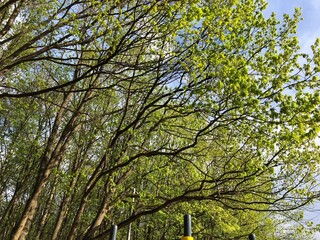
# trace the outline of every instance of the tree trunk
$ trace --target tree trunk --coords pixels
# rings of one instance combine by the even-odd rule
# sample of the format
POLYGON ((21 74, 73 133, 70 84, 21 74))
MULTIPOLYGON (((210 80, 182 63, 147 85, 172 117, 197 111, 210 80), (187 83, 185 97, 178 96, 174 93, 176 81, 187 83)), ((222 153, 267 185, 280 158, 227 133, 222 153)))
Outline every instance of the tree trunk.
POLYGON ((31 197, 28 201, 21 218, 18 225, 14 228, 11 235, 11 239, 14 240, 20 240, 25 239, 27 234, 29 230, 29 226, 28 221, 32 221, 33 219, 38 206, 38 199, 40 195, 42 192, 44 186, 51 171, 47 170, 44 175, 44 176, 36 185, 34 189, 33 193, 31 197))
MULTIPOLYGON (((68 210, 68 205, 70 202, 72 197, 71 194, 67 194, 69 195, 65 195, 59 209, 59 215, 56 221, 55 226, 53 233, 52 238, 54 240, 59 238, 59 236, 63 222, 67 214, 68 210)), ((75 186, 77 181, 74 177, 70 185, 70 189, 74 189, 75 186)))

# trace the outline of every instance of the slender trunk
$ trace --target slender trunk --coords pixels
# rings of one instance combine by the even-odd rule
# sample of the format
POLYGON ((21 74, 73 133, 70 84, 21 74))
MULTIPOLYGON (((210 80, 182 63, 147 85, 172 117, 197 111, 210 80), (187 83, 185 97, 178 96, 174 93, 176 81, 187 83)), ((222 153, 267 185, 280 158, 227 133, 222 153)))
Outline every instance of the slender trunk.
POLYGON ((51 171, 47 170, 44 175, 44 176, 36 185, 32 194, 32 196, 28 201, 21 218, 18 225, 14 228, 11 235, 11 239, 14 240, 20 240, 25 238, 28 233, 29 229, 29 225, 28 222, 31 222, 33 219, 38 206, 38 199, 40 195, 41 194, 50 172, 51 171))
POLYGON ((91 236, 94 236, 95 232, 96 232, 102 223, 105 216, 109 209, 109 198, 107 197, 105 197, 103 203, 100 208, 99 211, 99 213, 94 221, 94 222, 90 227, 90 228, 84 238, 85 239, 91 236))
POLYGON ((12 198, 6 208, 0 220, 0 227, 5 226, 7 222, 8 219, 7 219, 12 213, 13 208, 14 210, 14 204, 15 206, 18 197, 18 193, 20 189, 20 184, 17 184, 14 194, 12 197, 12 198))
POLYGON ((67 214, 68 206, 68 204, 71 198, 69 197, 65 197, 63 200, 63 201, 60 206, 59 215, 56 221, 55 226, 52 237, 52 240, 54 240, 58 239, 59 235, 62 225, 63 222, 67 214))
POLYGON ((164 222, 163 231, 163 233, 160 240, 165 240, 166 231, 167 227, 166 226, 166 222, 164 222))
POLYGON ((68 235, 67 240, 71 240, 74 239, 77 226, 84 211, 90 192, 92 191, 96 184, 99 177, 100 172, 103 168, 104 165, 106 161, 106 152, 103 157, 101 159, 98 165, 95 169, 89 180, 86 185, 85 190, 82 196, 82 197, 78 210, 74 219, 68 235))
POLYGON ((44 229, 48 219, 50 215, 50 211, 52 203, 53 198, 55 193, 56 179, 55 179, 52 190, 51 189, 50 195, 46 203, 45 208, 44 214, 42 216, 40 220, 39 228, 37 230, 37 234, 36 239, 39 240, 44 239, 43 236, 43 229, 44 229))
MULTIPOLYGON (((107 213, 111 208, 110 204, 109 206, 110 201, 115 194, 115 189, 111 190, 110 185, 110 180, 108 179, 105 184, 104 189, 105 189, 105 193, 104 198, 100 206, 97 216, 84 236, 83 240, 90 239, 95 235, 95 234, 101 225, 105 216, 107 213)), ((125 180, 128 175, 130 174, 131 170, 127 170, 116 182, 116 185, 120 184, 121 182, 125 180)), ((133 195, 137 194, 136 193, 134 188, 133 195)), ((133 201, 134 203, 134 198, 133 201)), ((132 216, 132 211, 131 214, 132 216)))
POLYGON ((67 237, 67 240, 71 240, 75 239, 75 235, 77 228, 77 227, 84 212, 88 198, 88 195, 90 194, 86 194, 82 197, 80 206, 76 214, 76 216, 72 224, 71 228, 67 237))
MULTIPOLYGON (((68 206, 71 200, 72 196, 71 194, 66 194, 68 195, 65 195, 61 204, 60 207, 59 215, 56 221, 55 226, 52 237, 52 240, 59 239, 59 235, 62 227, 63 222, 68 212, 68 206)), ((74 189, 77 181, 77 178, 73 178, 73 179, 70 185, 70 189, 74 189)))
POLYGON ((30 228, 30 224, 34 217, 38 206, 38 200, 47 181, 52 170, 52 167, 49 166, 50 161, 54 155, 55 148, 54 147, 55 141, 58 137, 59 127, 62 121, 63 116, 66 110, 66 106, 70 100, 72 94, 68 93, 63 102, 58 113, 57 114, 53 128, 50 137, 49 136, 47 147, 44 155, 41 159, 41 166, 38 173, 37 181, 35 185, 32 193, 26 204, 26 206, 18 223, 13 229, 11 233, 11 240, 20 240, 25 238, 30 228))
POLYGON ((98 213, 98 214, 95 219, 93 223, 87 231, 85 235, 84 234, 84 239, 89 239, 93 236, 100 226, 103 221, 104 218, 109 209, 109 202, 110 196, 105 196, 101 205, 100 206, 98 213))
POLYGON ((152 230, 150 226, 147 226, 147 232, 146 230, 147 233, 146 240, 152 240, 153 239, 152 236, 152 231, 150 230, 152 230))
POLYGON ((8 217, 11 216, 19 196, 20 187, 18 186, 21 184, 17 184, 17 186, 13 196, 10 202, 6 208, 0 221, 0 226, 1 232, 2 234, 1 239, 7 239, 8 237, 8 235, 6 235, 11 233, 7 230, 11 227, 12 223, 8 222, 8 217), (9 225, 10 227, 7 226, 9 225))

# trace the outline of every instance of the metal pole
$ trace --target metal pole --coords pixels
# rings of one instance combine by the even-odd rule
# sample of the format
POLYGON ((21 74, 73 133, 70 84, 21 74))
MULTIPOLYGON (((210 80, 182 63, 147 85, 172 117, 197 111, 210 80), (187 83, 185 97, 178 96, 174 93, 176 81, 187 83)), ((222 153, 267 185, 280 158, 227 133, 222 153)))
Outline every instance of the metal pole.
POLYGON ((132 223, 130 223, 128 227, 127 240, 130 240, 131 238, 131 228, 132 224, 131 226, 132 223))
POLYGON ((191 215, 185 215, 184 218, 184 236, 191 236, 191 215))
POLYGON ((191 219, 191 215, 185 215, 184 218, 184 236, 180 239, 183 240, 193 240, 192 233, 191 219))
POLYGON ((251 233, 250 232, 248 239, 251 240, 256 240, 256 238, 255 234, 251 233))
MULTIPOLYGON (((132 203, 130 215, 131 216, 133 215, 134 211, 133 205, 135 201, 134 197, 136 193, 136 189, 134 187, 133 190, 133 194, 132 203)), ((127 238, 127 240, 131 240, 131 233, 132 223, 130 223, 128 227, 127 238)))
POLYGON ((110 235, 109 240, 116 240, 117 230, 118 229, 117 225, 112 225, 111 231, 110 235))

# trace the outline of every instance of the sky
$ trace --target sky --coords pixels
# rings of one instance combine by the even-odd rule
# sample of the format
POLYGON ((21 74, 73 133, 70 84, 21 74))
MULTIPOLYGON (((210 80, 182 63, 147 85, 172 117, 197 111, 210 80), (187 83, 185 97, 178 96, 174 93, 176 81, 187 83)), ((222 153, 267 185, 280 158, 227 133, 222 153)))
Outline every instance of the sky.
MULTIPOLYGON (((299 22, 298 28, 297 35, 299 39, 301 48, 301 52, 307 53, 311 53, 310 45, 314 43, 317 38, 320 38, 320 0, 265 0, 269 3, 265 14, 267 16, 271 14, 271 12, 275 12, 279 21, 284 13, 293 14, 296 7, 302 8, 302 15, 303 21, 299 22)), ((320 224, 320 202, 315 205, 310 207, 310 211, 305 211, 305 219, 320 224)), ((320 233, 316 233, 315 236, 317 240, 320 240, 320 233)))
POLYGON ((295 8, 297 7, 302 8, 302 15, 303 21, 300 22, 298 26, 298 35, 302 49, 300 50, 303 52, 311 52, 310 45, 313 44, 316 38, 320 37, 320 0, 266 0, 269 4, 265 14, 269 15, 272 11, 276 13, 278 18, 282 18, 283 13, 293 14, 295 8))

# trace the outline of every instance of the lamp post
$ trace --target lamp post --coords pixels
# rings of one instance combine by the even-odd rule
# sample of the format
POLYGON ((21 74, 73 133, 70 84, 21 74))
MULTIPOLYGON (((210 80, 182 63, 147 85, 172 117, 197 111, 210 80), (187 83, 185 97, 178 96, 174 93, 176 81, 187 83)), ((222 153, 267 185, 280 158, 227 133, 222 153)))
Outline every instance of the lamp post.
MULTIPOLYGON (((134 197, 136 193, 136 189, 134 188, 133 187, 133 192, 132 203, 130 215, 131 216, 133 215, 134 211, 133 205, 135 201, 134 197)), ((127 240, 131 240, 131 231, 132 223, 130 223, 128 227, 127 238, 127 240)))
POLYGON ((184 218, 184 236, 180 239, 183 240, 193 240, 192 233, 191 219, 191 215, 185 215, 184 218))
POLYGON ((255 234, 251 233, 250 232, 248 239, 251 240, 256 240, 256 238, 255 234))
POLYGON ((117 229, 118 229, 117 225, 112 225, 111 231, 110 235, 109 240, 116 240, 117 229))

